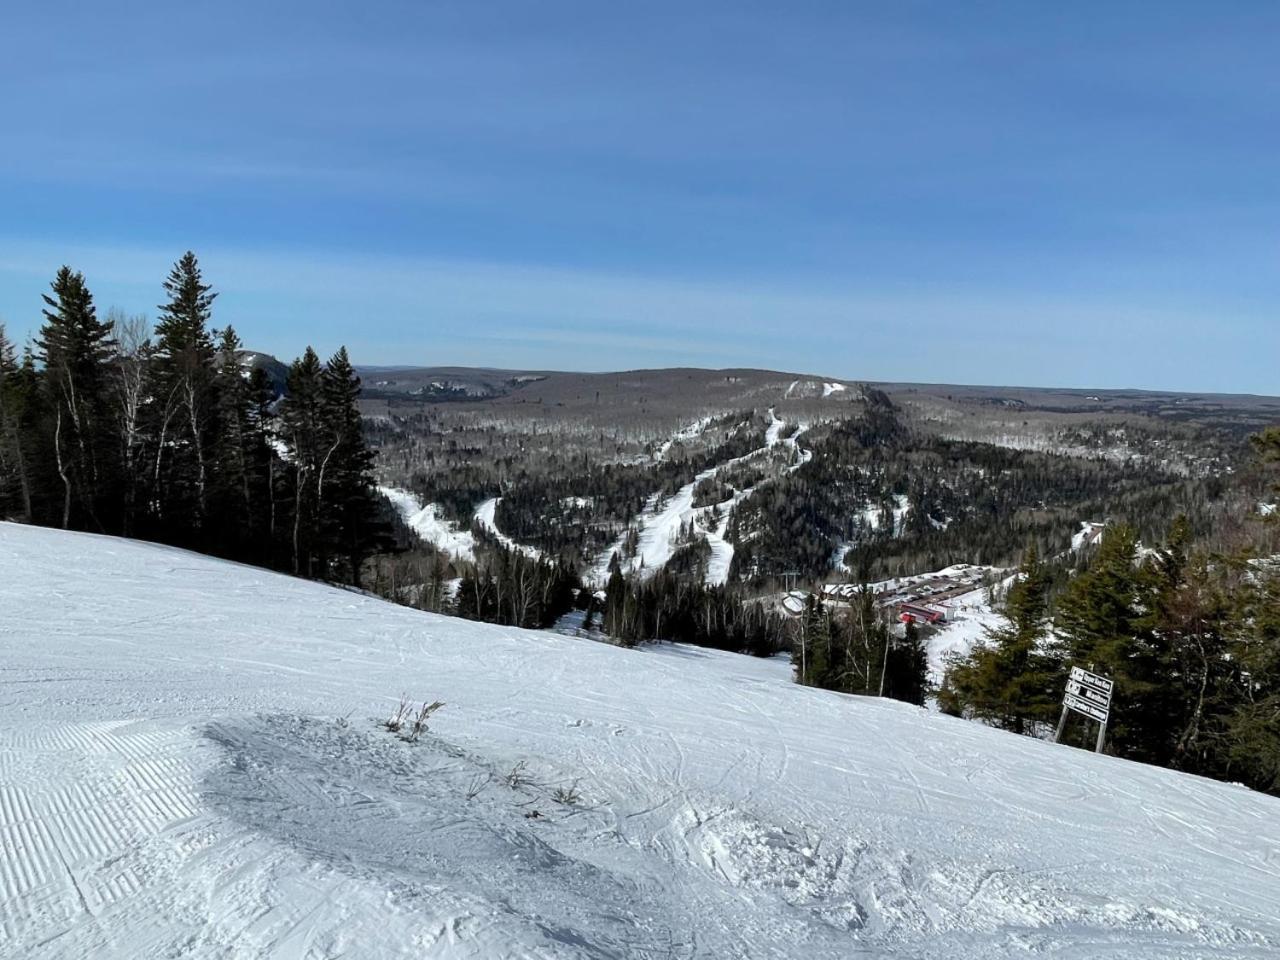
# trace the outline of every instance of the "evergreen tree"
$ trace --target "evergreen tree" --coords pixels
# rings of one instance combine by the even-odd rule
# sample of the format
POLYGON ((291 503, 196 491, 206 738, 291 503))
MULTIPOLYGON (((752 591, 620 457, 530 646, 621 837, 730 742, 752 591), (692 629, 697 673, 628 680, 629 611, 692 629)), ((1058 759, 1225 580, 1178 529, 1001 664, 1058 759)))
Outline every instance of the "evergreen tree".
POLYGON ((224 549, 234 555, 245 556, 260 533, 262 508, 259 501, 262 491, 257 472, 263 456, 259 447, 266 442, 255 424, 255 399, 252 385, 244 375, 240 359, 241 341, 233 328, 229 326, 220 332, 215 367, 215 434, 212 447, 212 461, 217 466, 209 486, 210 514, 218 518, 224 549))
POLYGON ((1052 721, 1060 708, 1062 692, 1062 667, 1057 652, 1046 648, 1049 576, 1040 562, 1034 545, 1029 548, 1004 600, 1003 624, 994 629, 966 656, 952 662, 946 687, 951 709, 977 717, 1018 733, 1035 733, 1037 725, 1052 721))
POLYGON ((82 275, 64 265, 51 285, 53 295, 45 295, 44 321, 37 344, 44 371, 43 381, 51 424, 48 429, 53 460, 63 492, 60 522, 64 529, 72 525, 74 505, 80 504, 83 521, 98 529, 104 529, 98 508, 106 501, 105 488, 111 476, 105 429, 108 367, 114 346, 111 323, 98 321, 91 294, 82 275))
POLYGON ((361 566, 368 555, 387 540, 388 532, 379 519, 380 505, 373 478, 374 455, 364 437, 359 407, 360 381, 349 360, 346 349, 342 347, 328 362, 321 376, 321 414, 324 420, 327 448, 317 474, 317 503, 322 505, 321 521, 326 534, 333 544, 332 553, 346 559, 350 582, 359 585, 361 566))
POLYGON ((607 583, 602 622, 602 629, 611 636, 623 638, 625 623, 624 618, 626 602, 629 592, 619 565, 611 563, 611 570, 607 583))
MULTIPOLYGON (((1237 630, 1230 648, 1230 661, 1239 666, 1238 693, 1227 706, 1218 728, 1215 744, 1224 756, 1220 775, 1239 779, 1258 789, 1280 794, 1280 576, 1271 573, 1247 581, 1249 593, 1246 607, 1237 612, 1237 630)), ((1280 429, 1272 434, 1280 445, 1280 429)))
POLYGON ((1165 694, 1162 660, 1148 614, 1155 604, 1150 580, 1137 566, 1137 538, 1131 527, 1109 524, 1090 567, 1071 581, 1058 605, 1055 627, 1066 643, 1066 652, 1072 664, 1109 676, 1114 682, 1108 737, 1116 753, 1145 761, 1161 754, 1159 744, 1167 739, 1169 718, 1159 710, 1165 694))
POLYGON ((28 463, 28 425, 30 412, 35 400, 35 386, 34 371, 19 364, 14 347, 7 337, 4 326, 0 323, 0 517, 16 517, 29 522, 33 517, 32 506, 31 475, 28 463))
POLYGON ((924 705, 928 687, 928 657, 927 648, 913 620, 904 624, 904 635, 899 642, 890 642, 889 654, 886 661, 885 696, 920 706, 924 705))
POLYGON ((265 528, 265 543, 272 546, 277 542, 278 528, 277 521, 278 487, 282 473, 279 467, 280 462, 270 443, 275 433, 277 395, 266 372, 255 366, 248 379, 249 427, 248 448, 251 455, 249 466, 251 488, 261 491, 255 501, 255 507, 260 516, 259 525, 265 528))
POLYGON ((322 461, 329 448, 323 413, 323 391, 322 368, 316 352, 308 345, 303 355, 290 366, 287 381, 287 395, 281 409, 282 427, 292 473, 292 515, 291 548, 292 566, 295 573, 324 576, 326 568, 324 555, 315 553, 323 550, 323 542, 317 535, 320 518, 316 490, 316 482, 322 461))
POLYGON ((204 524, 208 511, 209 458, 216 433, 215 350, 209 329, 215 292, 204 282, 196 256, 188 250, 175 264, 163 285, 169 299, 160 306, 160 318, 157 324, 154 375, 157 403, 155 431, 158 438, 156 477, 165 479, 160 498, 171 515, 170 526, 181 516, 187 517, 192 528, 199 530, 204 524))

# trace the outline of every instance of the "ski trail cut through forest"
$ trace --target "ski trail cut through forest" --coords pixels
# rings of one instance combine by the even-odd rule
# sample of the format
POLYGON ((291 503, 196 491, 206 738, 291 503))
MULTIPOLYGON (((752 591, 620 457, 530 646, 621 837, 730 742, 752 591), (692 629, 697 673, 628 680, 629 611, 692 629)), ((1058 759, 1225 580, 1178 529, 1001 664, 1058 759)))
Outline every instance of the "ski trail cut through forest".
POLYGON ((534 547, 518 543, 500 531, 496 523, 496 510, 501 497, 485 500, 476 510, 474 516, 475 523, 492 535, 502 546, 536 560, 542 558, 542 552, 534 547))
MULTIPOLYGON (((692 522, 712 552, 706 565, 705 582, 716 587, 728 582, 735 546, 726 539, 731 511, 747 497, 769 483, 799 468, 812 459, 812 451, 800 448, 798 438, 806 427, 800 426, 789 438, 781 438, 787 422, 778 417, 774 408, 770 406, 764 446, 703 470, 664 502, 658 493, 651 495, 641 513, 615 541, 599 555, 587 577, 588 581, 602 586, 607 582, 611 557, 618 552, 624 574, 652 575, 667 564, 680 546, 680 530, 692 522), (695 491, 700 483, 740 464, 767 454, 778 445, 789 446, 791 463, 775 476, 765 478, 753 486, 742 490, 735 489, 732 496, 720 503, 699 507, 693 505, 695 491), (635 557, 622 557, 622 549, 631 528, 640 529, 635 557)), ((676 434, 673 440, 688 437, 688 427, 676 434)), ((662 448, 664 455, 669 443, 662 448)))

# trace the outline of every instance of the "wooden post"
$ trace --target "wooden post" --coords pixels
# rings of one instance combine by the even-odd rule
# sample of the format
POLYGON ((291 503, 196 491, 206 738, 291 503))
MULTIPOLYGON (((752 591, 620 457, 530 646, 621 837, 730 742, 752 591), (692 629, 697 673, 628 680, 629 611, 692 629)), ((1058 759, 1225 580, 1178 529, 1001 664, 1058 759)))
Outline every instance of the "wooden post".
POLYGON ((1068 715, 1068 708, 1064 705, 1056 731, 1054 739, 1054 743, 1060 743, 1062 735, 1064 731, 1068 715))
POLYGON ((1102 721, 1100 724, 1096 744, 1095 752, 1099 754, 1103 752, 1104 743, 1107 726, 1107 721, 1102 721))

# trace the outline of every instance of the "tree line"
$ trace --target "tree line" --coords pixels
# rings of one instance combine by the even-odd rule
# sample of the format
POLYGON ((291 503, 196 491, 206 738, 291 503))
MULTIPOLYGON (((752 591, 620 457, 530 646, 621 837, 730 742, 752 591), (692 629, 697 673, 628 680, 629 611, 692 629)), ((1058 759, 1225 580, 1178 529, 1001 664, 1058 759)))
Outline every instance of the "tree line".
MULTIPOLYGON (((1028 551, 1006 597, 1003 624, 964 656, 952 659, 938 695, 941 709, 1019 733, 1046 736, 1059 719, 1067 673, 1073 664, 1104 675, 1115 682, 1106 749, 1120 756, 1221 779, 1238 780, 1263 791, 1280 792, 1280 580, 1272 560, 1210 553, 1194 546, 1189 525, 1181 518, 1174 520, 1160 548, 1142 550, 1134 529, 1122 524, 1109 525, 1090 563, 1076 575, 1058 579, 1033 549, 1028 551)), ((1071 714, 1064 739, 1084 746, 1094 734, 1093 722, 1071 714)), ((1280 461, 1280 429, 1264 433, 1257 444, 1266 457, 1280 461)))
POLYGON ((31 523, 154 540, 313 577, 359 583, 364 562, 385 540, 381 505, 372 482, 373 455, 363 437, 357 401, 361 384, 343 347, 324 364, 310 347, 289 367, 287 389, 281 397, 261 366, 248 367, 240 338, 231 326, 213 330, 214 289, 205 282, 196 256, 188 251, 175 264, 162 285, 164 297, 153 332, 144 318, 113 310, 101 318, 83 274, 64 265, 45 294, 39 334, 20 353, 0 326, 0 516, 31 523))
POLYGON ((903 636, 897 637, 877 605, 874 593, 864 586, 847 605, 835 606, 824 604, 820 597, 811 594, 795 624, 791 654, 795 680, 802 684, 845 693, 887 697, 922 706, 929 692, 927 648, 913 623, 906 623, 903 636))

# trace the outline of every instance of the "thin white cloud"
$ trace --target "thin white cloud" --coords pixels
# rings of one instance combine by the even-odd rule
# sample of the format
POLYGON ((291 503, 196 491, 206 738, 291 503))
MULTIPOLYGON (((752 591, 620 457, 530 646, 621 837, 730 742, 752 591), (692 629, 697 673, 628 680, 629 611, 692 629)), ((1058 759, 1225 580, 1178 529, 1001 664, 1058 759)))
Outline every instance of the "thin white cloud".
MULTIPOLYGON (((597 369, 634 367, 637 361, 715 366, 749 365, 873 379, 1122 385, 1142 381, 1125 358, 1158 349, 1164 330, 1205 331, 1206 349, 1222 350, 1210 328, 1188 309, 1019 297, 988 291, 908 287, 812 291, 795 285, 734 280, 697 281, 553 266, 399 257, 210 248, 198 250, 206 275, 220 291, 218 322, 233 322, 251 342, 268 344, 288 357, 310 341, 325 351, 346 342, 361 361, 376 363, 444 363, 459 360, 506 366, 558 358, 564 367, 597 369)), ((84 271, 103 306, 116 303, 130 311, 153 311, 161 280, 180 251, 0 240, 0 272, 33 303, 59 264, 67 262, 84 271)))

